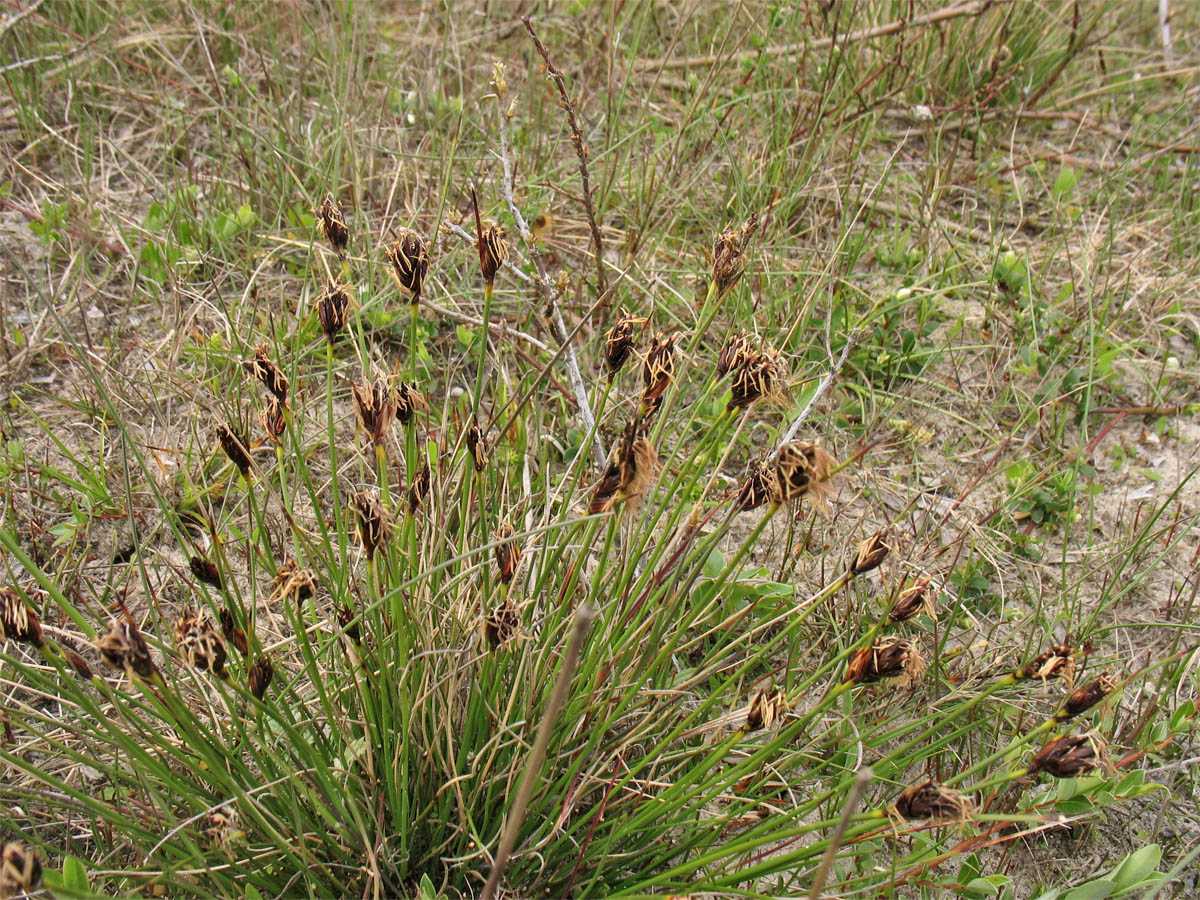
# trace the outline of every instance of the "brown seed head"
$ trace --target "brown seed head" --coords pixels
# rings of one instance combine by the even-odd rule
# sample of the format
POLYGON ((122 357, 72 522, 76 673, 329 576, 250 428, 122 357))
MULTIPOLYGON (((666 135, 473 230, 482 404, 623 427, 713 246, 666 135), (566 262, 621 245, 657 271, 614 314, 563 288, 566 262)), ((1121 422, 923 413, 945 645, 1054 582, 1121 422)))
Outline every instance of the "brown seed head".
POLYGON ((212 812, 207 816, 203 830, 204 835, 211 848, 228 850, 235 841, 244 836, 238 825, 238 816, 235 808, 228 804, 224 804, 212 812))
POLYGON ((353 500, 358 514, 359 536, 368 560, 372 560, 377 550, 388 538, 390 530, 384 511, 380 503, 377 493, 362 491, 355 494, 353 500))
POLYGON ((727 405, 727 411, 746 408, 761 398, 776 404, 786 403, 789 397, 786 372, 775 354, 771 350, 746 354, 740 365, 735 368, 731 389, 731 398, 727 405))
POLYGON ((647 320, 633 315, 622 308, 620 315, 607 336, 604 351, 604 356, 610 382, 625 364, 636 349, 636 337, 647 320))
POLYGON ((974 805, 969 798, 957 791, 945 787, 927 779, 923 782, 906 788, 897 799, 894 805, 898 814, 905 819, 929 819, 935 821, 963 822, 974 812, 974 805))
POLYGON ((754 226, 753 220, 749 220, 738 229, 730 228, 720 233, 714 240, 713 251, 712 280, 716 287, 717 297, 723 297, 742 277, 744 270, 744 253, 746 244, 754 226))
POLYGON ((251 460, 248 450, 248 441, 241 435, 235 432, 228 424, 224 423, 217 426, 216 433, 221 448, 239 471, 244 478, 250 479, 251 460))
POLYGON ((1117 688, 1117 682, 1107 673, 1102 673, 1100 676, 1077 689, 1069 696, 1062 710, 1056 717, 1061 722, 1066 721, 1087 711, 1103 700, 1117 688))
POLYGON ((824 495, 829 491, 829 480, 836 463, 835 459, 814 443, 806 441, 793 441, 780 446, 775 462, 778 496, 772 498, 782 503, 808 494, 819 504, 823 503, 824 495))
POLYGON ((5 900, 36 891, 42 883, 42 867, 36 851, 19 842, 4 842, 0 857, 0 897, 5 900))
POLYGON ((399 287, 408 294, 411 303, 415 304, 419 302, 423 285, 428 269, 428 242, 413 232, 405 231, 399 240, 393 243, 385 252, 391 265, 390 270, 399 287))
POLYGON ((288 380, 280 368, 269 358, 267 345, 263 344, 255 349, 254 359, 243 361, 242 366, 250 376, 262 382, 269 392, 282 403, 286 404, 289 386, 288 380))
POLYGON ((1068 643, 1052 645, 1037 657, 1014 673, 1017 678, 1024 679, 1038 678, 1045 681, 1051 678, 1062 678, 1068 685, 1072 685, 1076 663, 1073 649, 1068 643))
POLYGON ((488 459, 487 444, 482 431, 477 423, 471 425, 466 434, 466 444, 472 459, 474 467, 477 472, 482 472, 487 465, 488 459))
POLYGON ((352 607, 347 604, 342 604, 337 611, 337 616, 338 622, 348 637, 356 643, 361 643, 361 634, 356 615, 352 607))
POLYGON ((93 672, 89 664, 77 653, 69 649, 63 648, 63 653, 72 667, 80 679, 89 680, 93 677, 93 672))
POLYGON ((649 414, 657 409, 661 398, 668 387, 674 372, 676 349, 676 345, 680 336, 678 332, 668 335, 659 331, 653 337, 643 365, 643 392, 642 396, 643 418, 649 418, 649 414))
POLYGON ((427 460, 414 475, 411 482, 408 494, 408 500, 410 512, 415 513, 418 508, 422 507, 431 487, 431 470, 427 460))
POLYGON ((273 664, 269 656, 261 654, 251 666, 247 675, 249 689, 256 699, 262 700, 273 678, 274 672, 273 664))
POLYGON ((899 593, 889 615, 892 622, 899 623, 908 621, 923 613, 933 620, 938 621, 934 601, 935 591, 929 577, 925 576, 918 579, 899 593))
POLYGON ((472 189, 472 199, 477 229, 477 245, 480 261, 481 272, 486 285, 491 286, 494 282, 496 273, 507 257, 508 250, 503 238, 503 232, 495 226, 491 226, 485 231, 482 222, 476 193, 472 189))
POLYGON ((749 335, 743 330, 729 335, 719 352, 717 367, 717 374, 722 377, 730 372, 741 367, 752 353, 749 335))
POLYGON ((748 476, 739 489, 735 504, 738 511, 748 511, 759 507, 773 500, 778 500, 782 493, 778 480, 777 469, 773 462, 758 461, 753 466, 748 476))
POLYGON ((187 665, 204 671, 208 671, 220 678, 226 677, 224 666, 227 657, 224 644, 218 636, 208 615, 198 610, 188 607, 182 611, 175 625, 175 645, 181 657, 187 665))
POLYGON ((1064 736, 1051 741, 1044 746, 1034 755, 1028 767, 1030 774, 1044 771, 1056 778, 1065 778, 1074 777, 1099 768, 1101 761, 1102 745, 1097 737, 1088 734, 1064 736))
POLYGON ((618 460, 619 444, 614 450, 594 491, 588 509, 588 514, 596 514, 604 512, 610 509, 615 501, 617 492, 620 486, 621 476, 621 468, 618 460))
POLYGON ((310 598, 314 595, 317 585, 317 579, 313 570, 309 568, 302 568, 295 561, 287 560, 278 567, 273 581, 276 593, 280 598, 294 597, 297 603, 310 598))
POLYGON ((110 666, 132 672, 147 681, 155 675, 156 669, 149 648, 137 626, 129 619, 121 621, 115 620, 111 623, 109 632, 96 642, 96 648, 110 666))
POLYGON ((745 727, 745 731, 753 731, 770 728, 781 719, 789 707, 782 689, 763 689, 752 696, 749 706, 745 727))
POLYGON ((518 609, 511 599, 506 599, 487 615, 483 624, 484 637, 491 648, 495 649, 507 642, 514 636, 520 623, 520 614, 518 609))
POLYGON ((287 407, 286 403, 273 396, 267 399, 264 409, 260 417, 260 421, 269 438, 278 444, 286 429, 287 421, 287 407))
POLYGON ((349 293, 341 286, 331 285, 324 295, 319 300, 317 306, 318 318, 326 338, 332 342, 335 338, 346 326, 350 301, 349 293))
POLYGON ((423 412, 428 410, 428 404, 423 394, 410 384, 401 382, 395 389, 395 404, 397 417, 402 424, 406 426, 410 423, 417 412, 423 412))
POLYGON ((38 617, 26 604, 19 593, 10 588, 0 588, 0 639, 6 639, 21 643, 28 643, 40 648, 43 644, 42 631, 38 617))
POLYGON ((397 415, 397 405, 392 395, 392 391, 386 379, 377 376, 372 384, 364 386, 357 382, 352 382, 351 389, 359 422, 366 437, 375 446, 380 446, 384 442, 387 431, 397 415))
POLYGON ((189 568, 193 576, 199 581, 218 589, 222 588, 223 582, 217 566, 212 562, 200 556, 192 556, 189 561, 189 568))
POLYGON ((339 206, 331 194, 327 194, 321 205, 314 210, 317 217, 319 230, 340 258, 344 258, 349 238, 349 234, 343 214, 339 206))
POLYGON ((227 607, 221 609, 218 615, 222 633, 227 641, 243 656, 247 655, 249 650, 249 643, 246 633, 238 627, 231 611, 227 607))
POLYGON ((887 541, 888 529, 881 529, 869 538, 861 542, 849 566, 849 575, 856 576, 867 573, 879 567, 889 554, 891 547, 887 541))
POLYGON ((619 463, 620 467, 620 483, 617 496, 627 502, 627 509, 635 511, 648 492, 657 470, 658 460, 655 448, 647 437, 636 437, 622 453, 619 463))
POLYGON ((515 541, 511 540, 514 534, 512 527, 506 522, 501 522, 498 528, 494 531, 492 536, 494 541, 505 541, 495 547, 494 553, 500 580, 503 584, 509 584, 514 576, 521 554, 520 548, 515 541))
POLYGON ((884 679, 897 679, 897 684, 902 687, 910 685, 920 678, 926 668, 925 662, 915 644, 909 639, 889 636, 878 639, 871 647, 857 650, 851 655, 844 680, 860 684, 874 683, 884 679))

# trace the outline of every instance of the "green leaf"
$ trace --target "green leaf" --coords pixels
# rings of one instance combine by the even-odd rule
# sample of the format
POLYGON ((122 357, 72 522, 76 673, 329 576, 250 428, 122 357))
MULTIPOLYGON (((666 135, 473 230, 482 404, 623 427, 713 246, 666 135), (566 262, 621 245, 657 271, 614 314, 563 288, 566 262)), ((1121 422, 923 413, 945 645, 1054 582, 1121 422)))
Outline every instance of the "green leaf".
POLYGON ((263 900, 262 895, 257 888, 249 884, 245 886, 243 894, 245 900, 263 900))
POLYGON ((421 876, 419 887, 419 892, 418 896, 423 900, 435 900, 437 895, 436 890, 428 874, 426 873, 421 876))
POLYGON ((1078 173, 1072 168, 1068 167, 1064 167, 1060 172, 1057 177, 1052 188, 1052 193, 1055 199, 1061 200, 1069 196, 1074 192, 1079 180, 1078 173))
POLYGON ((710 553, 703 566, 703 573, 706 577, 715 578, 719 576, 725 565, 725 561, 723 556, 719 550, 714 548, 710 553))
POLYGON ((1112 895, 1117 886, 1109 879, 1097 879, 1074 888, 1063 895, 1062 900, 1102 900, 1112 895))
POLYGON ((1162 852, 1159 844, 1150 844, 1130 853, 1116 868, 1111 875, 1118 888, 1123 890, 1133 886, 1140 882, 1152 871, 1157 867, 1162 857, 1162 852))
POLYGON ((63 888, 76 893, 85 894, 90 891, 89 881, 84 863, 79 858, 72 856, 67 856, 63 862, 62 879, 63 888))
POLYGON ((244 204, 237 210, 236 217, 238 224, 243 228, 251 228, 256 222, 256 215, 253 210, 248 204, 244 204))

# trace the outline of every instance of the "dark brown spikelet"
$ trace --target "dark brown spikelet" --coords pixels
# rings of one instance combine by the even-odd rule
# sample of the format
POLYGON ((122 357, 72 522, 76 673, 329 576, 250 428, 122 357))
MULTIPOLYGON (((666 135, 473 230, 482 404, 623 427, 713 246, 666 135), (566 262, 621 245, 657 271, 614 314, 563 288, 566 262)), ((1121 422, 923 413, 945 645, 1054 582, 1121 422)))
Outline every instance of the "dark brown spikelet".
POLYGON ((779 449, 775 462, 778 496, 772 499, 784 502, 808 495, 819 504, 823 503, 824 497, 829 489, 829 480, 836 463, 835 459, 816 444, 808 441, 793 441, 782 445, 779 449))
POLYGON ((1053 678, 1062 678, 1069 688, 1073 685, 1073 679, 1076 665, 1073 648, 1067 643, 1056 643, 1014 673, 1015 677, 1022 679, 1040 679, 1044 681, 1053 678))
POLYGON ((264 409, 260 417, 260 421, 269 438, 278 444, 286 429, 287 421, 287 404, 276 397, 272 396, 267 399, 264 409))
POLYGON ((361 643, 361 633, 356 615, 353 609, 348 604, 342 604, 337 611, 337 618, 339 624, 347 636, 356 643, 361 643))
POLYGON ((80 678, 84 680, 90 680, 93 676, 93 672, 89 664, 77 653, 69 649, 63 648, 63 653, 67 660, 80 678))
POLYGON ((648 492, 657 470, 658 460, 655 448, 647 437, 635 437, 627 448, 623 450, 619 463, 620 467, 620 480, 618 497, 626 501, 628 510, 634 513, 648 492))
POLYGON ((0 638, 11 640, 20 643, 29 643, 39 648, 43 645, 42 629, 38 617, 27 605, 18 592, 10 588, 0 588, 0 638))
POLYGON ((206 818, 203 833, 210 847, 228 851, 239 837, 244 837, 244 833, 238 828, 238 816, 236 810, 230 804, 224 804, 210 813, 206 818))
POLYGON ((761 399, 777 404, 784 404, 789 396, 786 372, 774 352, 764 351, 750 354, 744 358, 741 364, 735 368, 731 389, 731 398, 727 405, 727 411, 746 408, 761 399))
POLYGON ((243 657, 249 653, 249 642, 245 631, 238 627, 231 611, 227 608, 222 608, 219 613, 219 620, 224 637, 243 657))
POLYGON ((770 501, 777 501, 782 494, 778 481, 777 467, 771 462, 759 461, 754 464, 748 476, 740 486, 735 502, 736 510, 747 511, 760 507, 770 501))
POLYGON ((411 481, 408 493, 408 503, 410 512, 414 513, 423 506, 431 486, 431 471, 427 460, 414 475, 411 481))
POLYGON ((477 229, 477 246, 479 255, 481 271, 485 283, 489 288, 494 282, 496 274, 506 258, 509 250, 503 239, 503 232, 495 226, 491 226, 485 231, 483 227, 477 197, 472 189, 472 199, 477 229))
POLYGON ((1070 778, 1092 771, 1100 766, 1102 747, 1097 737, 1088 734, 1064 736, 1051 741, 1044 746, 1034 755, 1028 767, 1030 774, 1044 771, 1056 778, 1070 778))
POLYGON ((274 673, 273 664, 269 656, 260 655, 251 666, 247 675, 249 690, 257 700, 262 700, 273 679, 274 673))
POLYGON ((617 458, 614 454, 607 463, 604 471, 593 493, 588 509, 588 514, 597 514, 608 511, 615 501, 621 480, 621 467, 617 458))
POLYGON ((42 867, 36 851, 19 842, 4 842, 0 857, 0 897, 5 900, 36 891, 42 884, 42 867))
POLYGON ((934 603, 934 590, 930 577, 921 577, 907 587, 900 591, 892 608, 889 613, 889 617, 893 623, 900 623, 909 621, 923 613, 933 620, 937 621, 937 615, 934 603))
POLYGON ((236 432, 227 424, 223 423, 217 426, 216 433, 221 448, 245 479, 250 479, 251 460, 248 450, 248 442, 244 437, 236 432))
POLYGON ((395 390, 395 395, 394 399, 397 417, 402 424, 407 426, 413 419, 414 415, 418 412, 428 411, 428 404, 423 394, 413 386, 407 383, 400 383, 395 390))
POLYGON ((130 620, 120 621, 114 620, 111 624, 109 632, 96 642, 96 648, 110 666, 132 672, 145 680, 149 680, 155 675, 156 671, 149 647, 137 626, 130 620))
POLYGON ((372 383, 365 386, 357 382, 351 382, 351 388, 359 423, 367 439, 375 446, 381 445, 384 441, 388 429, 396 418, 397 408, 390 386, 384 378, 377 376, 372 383))
POLYGON ((472 424, 466 434, 466 445, 471 456, 474 467, 477 472, 482 472, 487 465, 488 459, 487 445, 483 433, 478 424, 472 424))
POLYGON ((349 238, 349 233, 343 213, 331 194, 327 194, 321 205, 314 210, 320 232, 340 258, 344 258, 349 238))
POLYGON ((277 596, 281 598, 293 598, 298 602, 311 598, 315 592, 317 584, 316 576, 312 569, 300 567, 297 563, 292 560, 288 560, 278 566, 273 582, 277 596))
POLYGON ((1116 681, 1107 673, 1102 673, 1100 676, 1075 690, 1068 698, 1063 707, 1056 717, 1057 721, 1064 722, 1089 710, 1110 695, 1118 686, 1116 681))
POLYGON ((502 522, 492 535, 494 541, 504 541, 495 547, 494 553, 500 581, 504 584, 509 584, 513 579, 521 554, 520 548, 512 538, 514 534, 512 527, 506 522, 502 522))
POLYGON ((263 344, 255 349, 254 359, 243 361, 242 366, 250 376, 259 380, 274 397, 286 405, 289 387, 288 380, 280 368, 269 358, 267 345, 263 344))
POLYGON ((674 374, 676 347, 679 336, 678 332, 669 335, 659 332, 654 335, 644 361, 642 374, 643 386, 642 400, 643 418, 648 418, 659 407, 661 398, 667 389, 674 374))
POLYGON ((722 377, 742 366, 752 352, 748 334, 743 330, 729 335, 719 352, 717 364, 717 374, 722 377))
POLYGON ((887 540, 888 534, 888 529, 882 529, 859 544, 855 554, 849 565, 849 574, 853 576, 864 574, 878 568, 890 553, 891 547, 887 540))
POLYGON ((714 239, 713 252, 712 281, 715 285, 718 298, 723 296, 736 285, 744 273, 744 254, 746 245, 754 226, 753 220, 749 220, 739 228, 731 228, 722 232, 714 239))
POLYGON ((886 679, 896 679, 899 686, 907 686, 919 679, 926 669, 926 664, 915 644, 909 639, 889 636, 881 638, 870 647, 855 651, 850 659, 844 680, 858 684, 874 683, 886 679))
POLYGON ((353 500, 358 516, 359 536, 368 560, 372 560, 377 550, 387 539, 390 531, 383 508, 375 492, 361 491, 354 495, 353 500))
POLYGON ((324 295, 318 300, 317 307, 318 318, 323 332, 329 341, 333 341, 347 324, 350 301, 349 294, 342 286, 331 285, 324 295))
POLYGON ((949 822, 964 822, 974 811, 974 805, 970 799, 959 792, 928 780, 906 788, 894 803, 895 810, 902 818, 912 820, 926 820, 949 822))
POLYGON ((604 358, 610 382, 633 354, 636 347, 636 336, 647 320, 633 315, 623 308, 616 322, 607 334, 604 351, 604 358))
POLYGON ((759 691, 753 695, 750 702, 745 725, 745 731, 755 731, 770 728, 781 719, 788 708, 786 698, 782 690, 777 688, 759 691))
POLYGON ((12 726, 11 715, 6 709, 0 707, 0 744, 5 745, 14 745, 16 742, 16 737, 12 726))
POLYGON ((484 636, 491 649, 496 649, 513 638, 520 623, 520 615, 517 607, 511 599, 506 599, 486 616, 483 625, 484 636))
POLYGON ((395 242, 386 250, 391 272, 399 287, 406 292, 412 304, 417 304, 420 300, 423 284, 427 274, 429 263, 427 242, 415 233, 406 230, 399 240, 395 242))
POLYGON ((216 632, 208 615, 198 610, 188 607, 183 610, 175 625, 175 644, 180 656, 187 665, 203 671, 208 671, 220 678, 226 677, 225 664, 227 656, 225 646, 216 632))
POLYGON ((223 588, 223 581, 216 565, 209 560, 199 556, 194 556, 189 559, 189 568, 193 576, 199 581, 219 589, 223 588))

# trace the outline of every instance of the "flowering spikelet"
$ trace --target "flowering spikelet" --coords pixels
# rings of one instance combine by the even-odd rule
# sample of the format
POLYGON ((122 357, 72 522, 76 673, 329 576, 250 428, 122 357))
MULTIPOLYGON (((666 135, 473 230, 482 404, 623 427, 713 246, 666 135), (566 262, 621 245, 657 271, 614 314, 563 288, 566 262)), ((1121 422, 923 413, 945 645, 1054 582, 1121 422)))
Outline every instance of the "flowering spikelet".
POLYGON ((16 642, 29 643, 40 648, 43 643, 42 632, 39 619, 15 590, 8 588, 0 588, 0 639, 8 639, 16 642))
POLYGON ((354 495, 353 500, 358 514, 359 536, 368 560, 372 560, 378 548, 387 540, 390 530, 377 494, 373 492, 361 491, 354 495))
POLYGON ((934 590, 930 578, 926 576, 918 579, 909 586, 900 591, 889 613, 889 617, 893 623, 907 622, 919 615, 924 614, 934 621, 938 621, 934 601, 934 590))
POLYGON ((957 791, 945 787, 928 779, 923 782, 906 788, 893 804, 896 812, 905 819, 927 819, 935 821, 963 822, 974 812, 974 805, 969 798, 957 791))
POLYGON ((850 563, 848 571, 851 576, 857 576, 871 571, 879 567, 889 554, 891 548, 887 541, 888 529, 882 529, 860 543, 853 558, 850 563))
POLYGON ((488 459, 486 440, 480 428, 476 422, 470 426, 466 434, 466 444, 474 465, 476 472, 482 472, 487 465, 488 459))
POLYGON ((520 548, 512 538, 514 534, 512 527, 506 522, 502 522, 493 533, 493 541, 504 541, 495 547, 494 553, 500 581, 504 584, 509 584, 513 579, 521 554, 520 548))
POLYGON ((490 289, 494 282, 496 274, 506 258, 509 250, 503 239, 503 232, 495 226, 491 226, 485 231, 483 227, 476 194, 472 189, 472 198, 477 229, 477 246, 479 255, 481 271, 485 283, 490 289))
POLYGON ((920 678, 926 667, 925 661, 914 643, 907 639, 890 636, 879 639, 870 647, 857 650, 851 655, 844 680, 858 684, 874 683, 884 679, 897 679, 897 684, 902 687, 910 685, 920 678))
POLYGON ((621 469, 618 458, 619 448, 615 446, 593 494, 588 509, 588 514, 596 514, 605 512, 613 506, 621 479, 621 469))
POLYGON ((739 229, 730 228, 722 232, 714 239, 713 250, 712 280, 716 288, 717 296, 722 298, 740 280, 744 271, 744 253, 746 244, 754 225, 753 220, 749 220, 739 229))
POLYGON ((1037 752, 1031 760, 1028 769, 1030 774, 1044 771, 1056 778, 1066 778, 1075 777, 1098 768, 1101 761, 1102 745, 1097 737, 1088 734, 1064 736, 1050 741, 1037 752))
POLYGON ((247 676, 249 689, 256 699, 262 700, 273 678, 274 672, 273 664, 269 656, 260 655, 249 669, 247 676))
POLYGON ((199 556, 194 556, 189 559, 189 568, 193 576, 199 581, 218 589, 222 588, 223 582, 217 566, 211 561, 199 556))
POLYGON ((1062 678, 1067 684, 1069 689, 1072 684, 1076 665, 1073 648, 1067 643, 1052 645, 1033 660, 1020 668, 1013 674, 1020 679, 1031 679, 1036 678, 1045 681, 1051 678, 1062 678))
POLYGON ((643 392, 642 397, 643 417, 656 410, 663 395, 669 385, 674 372, 676 345, 679 338, 678 332, 667 335, 659 331, 653 337, 643 365, 643 392))
POLYGON ((217 426, 216 433, 221 448, 239 471, 245 479, 250 479, 251 460, 247 449, 248 443, 244 437, 235 432, 228 424, 224 423, 217 426))
POLYGON ((96 648, 108 664, 115 668, 128 670, 142 678, 147 680, 155 676, 156 670, 149 648, 137 626, 129 619, 121 621, 115 620, 111 623, 109 632, 96 642, 96 648))
POLYGON ((347 604, 342 604, 337 611, 337 616, 338 622, 346 635, 348 637, 356 643, 361 643, 361 633, 355 611, 347 604))
POLYGON ((220 610, 218 615, 222 633, 227 641, 243 656, 247 655, 249 651, 249 642, 245 631, 238 627, 232 613, 228 608, 224 607, 220 610))
POLYGON ((372 383, 365 386, 357 382, 352 382, 351 389, 359 422, 365 435, 374 446, 380 446, 384 441, 388 429, 396 417, 397 407, 390 388, 385 379, 378 377, 372 383))
POLYGON ((610 382, 628 360, 635 350, 635 340, 638 332, 647 320, 633 315, 623 308, 616 322, 608 333, 605 344, 604 356, 610 382))
POLYGON ((42 880, 42 867, 36 851, 20 842, 4 842, 0 857, 0 897, 5 900, 35 891, 40 887, 42 880))
POLYGON ((269 358, 267 344, 262 344, 255 349, 254 358, 243 362, 242 366, 249 375, 262 382, 269 392, 282 403, 286 404, 289 386, 288 380, 280 368, 269 358))
POLYGON ((785 695, 781 689, 776 688, 763 690, 755 693, 752 697, 750 702, 745 725, 745 731, 753 731, 770 728, 781 719, 788 707, 785 695))
POLYGON ((752 353, 749 335, 744 330, 729 334, 719 353, 717 364, 717 374, 722 377, 742 366, 752 353))
POLYGON ((772 462, 760 460, 754 464, 747 479, 741 484, 735 503, 736 508, 740 511, 752 510, 780 497, 782 492, 778 482, 777 468, 772 462))
POLYGON ((401 382, 396 388, 394 394, 394 400, 397 417, 402 424, 406 426, 411 422, 415 413, 428 411, 428 404, 423 394, 410 384, 401 382))
POLYGON ((238 816, 236 811, 230 804, 224 804, 211 812, 206 818, 203 833, 210 847, 217 849, 229 850, 232 844, 240 838, 244 838, 244 834, 238 826, 238 816))
POLYGON ((93 676, 93 672, 89 664, 78 653, 66 648, 62 648, 65 657, 80 678, 84 680, 90 680, 93 676))
POLYGON ((227 657, 224 644, 216 633, 210 618, 199 610, 187 607, 182 612, 175 625, 175 645, 181 657, 187 665, 204 671, 208 671, 220 678, 226 677, 224 666, 227 657))
POLYGON ((1064 704, 1063 709, 1054 717, 1060 722, 1064 722, 1089 710, 1103 700, 1117 688, 1117 682, 1107 673, 1102 673, 1099 677, 1076 689, 1068 698, 1064 704))
POLYGON ((265 407, 260 416, 260 421, 269 438, 278 443, 286 430, 287 420, 287 404, 275 396, 267 398, 265 407))
POLYGON ((327 340, 332 341, 346 326, 350 301, 349 295, 343 287, 335 285, 331 285, 317 303, 317 311, 320 324, 327 340))
POLYGON ((484 637, 490 647, 494 649, 509 641, 515 634, 520 622, 520 615, 517 607, 511 599, 507 598, 486 616, 483 625, 484 637))
POLYGON ((658 460, 654 446, 641 432, 636 421, 632 421, 627 426, 620 441, 614 446, 601 478, 594 491, 589 508, 589 514, 604 512, 611 508, 616 499, 629 501, 628 509, 634 511, 646 494, 656 472, 658 460))
POLYGON ((321 205, 314 210, 317 217, 319 230, 340 258, 344 258, 349 238, 349 233, 343 213, 331 194, 327 194, 321 205))
POLYGON ((778 497, 771 498, 783 502, 809 494, 819 504, 823 502, 824 495, 829 491, 828 482, 836 462, 834 458, 814 443, 806 441, 794 441, 782 445, 779 449, 775 463, 778 497))
POLYGON ((414 513, 424 505, 424 501, 429 492, 431 484, 431 471, 427 460, 418 471, 413 475, 408 492, 408 502, 410 512, 414 513))
POLYGON ((727 405, 727 411, 746 408, 761 399, 778 404, 786 403, 789 396, 786 372, 775 354, 771 350, 746 354, 739 365, 733 369, 734 375, 731 387, 731 398, 727 405))
POLYGON ((420 299, 423 284, 427 274, 429 262, 428 255, 428 243, 414 232, 405 231, 399 240, 393 243, 386 251, 392 274, 397 283, 408 295, 412 304, 417 304, 420 299))
POLYGON ((276 593, 281 598, 294 597, 297 602, 310 598, 314 595, 317 584, 316 576, 312 569, 300 567, 297 563, 290 559, 278 566, 273 581, 276 593))

